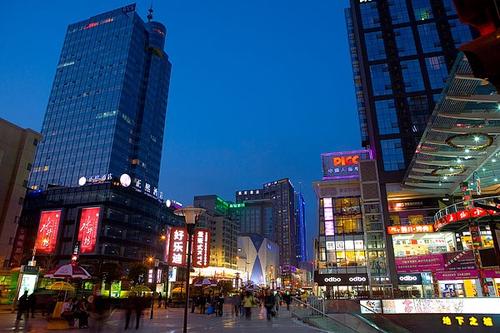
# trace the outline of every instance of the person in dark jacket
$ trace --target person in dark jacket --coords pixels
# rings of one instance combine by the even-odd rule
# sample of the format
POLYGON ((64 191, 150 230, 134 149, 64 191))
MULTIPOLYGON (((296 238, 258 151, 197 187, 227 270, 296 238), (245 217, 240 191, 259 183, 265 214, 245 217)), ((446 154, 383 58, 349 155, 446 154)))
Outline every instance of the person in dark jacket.
POLYGON ((271 320, 271 316, 272 317, 275 305, 275 298, 272 294, 270 290, 266 290, 265 296, 263 298, 264 308, 265 306, 266 312, 267 320, 271 320))
POLYGON ((28 292, 26 289, 24 293, 19 299, 18 302, 18 307, 17 318, 16 316, 17 321, 21 320, 22 315, 24 314, 26 321, 29 317, 29 309, 28 292))
POLYGON ((35 291, 28 296, 28 303, 29 311, 31 314, 31 318, 34 318, 34 314, 36 309, 36 298, 35 291))

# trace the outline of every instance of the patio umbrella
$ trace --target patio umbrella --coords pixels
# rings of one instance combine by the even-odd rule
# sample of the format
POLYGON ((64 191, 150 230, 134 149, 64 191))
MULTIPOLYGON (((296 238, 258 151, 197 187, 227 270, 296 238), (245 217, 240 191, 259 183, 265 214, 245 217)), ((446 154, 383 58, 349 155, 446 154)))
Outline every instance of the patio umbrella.
POLYGON ((140 293, 151 292, 151 289, 145 285, 135 285, 137 286, 133 286, 130 290, 132 292, 140 293))
POLYGON ((70 283, 62 281, 57 281, 46 287, 47 290, 63 291, 70 292, 74 292, 75 290, 75 289, 70 283))
POLYGON ((49 272, 44 276, 50 278, 73 279, 90 279, 91 275, 82 267, 77 265, 68 264, 64 264, 53 270, 49 272))
POLYGON ((199 277, 194 279, 192 285, 195 286, 217 286, 217 281, 212 279, 199 277))

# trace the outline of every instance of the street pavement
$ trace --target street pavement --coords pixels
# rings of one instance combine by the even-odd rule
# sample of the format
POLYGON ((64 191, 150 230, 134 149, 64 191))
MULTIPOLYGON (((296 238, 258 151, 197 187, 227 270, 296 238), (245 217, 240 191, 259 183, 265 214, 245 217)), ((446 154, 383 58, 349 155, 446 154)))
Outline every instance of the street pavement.
MULTIPOLYGON (((223 317, 217 317, 213 315, 189 314, 188 327, 188 332, 192 333, 205 332, 220 332, 237 333, 241 332, 258 333, 268 332, 277 333, 312 333, 320 331, 294 319, 286 309, 280 309, 278 316, 269 321, 266 320, 264 307, 253 309, 252 320, 247 320, 243 317, 237 317, 231 314, 228 306, 223 317)), ((178 308, 160 309, 154 308, 154 320, 149 320, 149 308, 144 312, 139 330, 129 329, 129 331, 154 333, 158 332, 173 333, 182 333, 183 315, 183 309, 178 308)), ((29 319, 26 325, 22 320, 16 325, 15 314, 7 313, 0 313, 0 332, 47 332, 47 321, 38 314, 34 319, 29 319)), ((96 332, 111 333, 124 331, 124 312, 120 310, 113 312, 111 316, 106 320, 100 329, 96 322, 89 318, 90 329, 57 330, 52 332, 96 332)), ((132 315, 131 324, 136 322, 133 314, 132 315)))

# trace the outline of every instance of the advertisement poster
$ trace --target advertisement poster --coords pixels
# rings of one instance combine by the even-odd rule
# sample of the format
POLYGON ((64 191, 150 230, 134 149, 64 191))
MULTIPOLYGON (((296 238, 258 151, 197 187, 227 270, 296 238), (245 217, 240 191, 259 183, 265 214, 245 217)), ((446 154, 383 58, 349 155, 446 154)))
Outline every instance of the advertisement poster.
POLYGON ((28 295, 32 294, 34 291, 37 281, 38 275, 34 274, 22 274, 19 291, 18 298, 18 299, 23 295, 25 291, 28 291, 28 295))
POLYGON ((402 257, 395 258, 397 273, 410 273, 429 272, 452 271, 457 271, 462 270, 466 271, 475 270, 475 260, 472 251, 459 251, 457 252, 443 253, 402 257))
POLYGON ((41 213, 37 236, 35 243, 35 246, 37 253, 51 254, 55 252, 55 248, 57 243, 57 239, 61 215, 61 210, 55 210, 51 211, 42 211, 41 213))
POLYGON ((81 212, 80 224, 79 229, 78 235, 78 239, 80 242, 80 253, 84 254, 87 253, 93 253, 96 245, 98 228, 100 211, 100 207, 91 207, 87 208, 83 208, 81 212))

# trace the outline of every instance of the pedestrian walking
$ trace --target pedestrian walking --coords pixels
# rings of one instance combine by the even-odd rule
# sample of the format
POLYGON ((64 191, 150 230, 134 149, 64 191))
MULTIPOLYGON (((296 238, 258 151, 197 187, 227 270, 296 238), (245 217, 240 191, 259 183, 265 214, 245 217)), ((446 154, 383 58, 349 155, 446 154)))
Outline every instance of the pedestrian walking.
POLYGON ((287 291, 285 295, 284 294, 283 298, 286 304, 288 312, 289 311, 290 311, 291 296, 288 291, 287 291))
POLYGON ((35 291, 28 296, 28 303, 29 311, 28 316, 30 312, 31 314, 31 318, 34 318, 34 314, 36 309, 36 298, 35 291))
POLYGON ((235 316, 239 316, 240 309, 241 305, 241 295, 239 294, 235 294, 232 298, 232 302, 231 302, 233 306, 232 311, 235 315, 235 316))
POLYGON ((194 313, 196 306, 198 306, 199 301, 199 297, 197 296, 193 296, 191 299, 191 313, 194 313))
POLYGON ((29 309, 28 292, 26 289, 24 293, 19 299, 18 302, 18 307, 17 318, 16 316, 17 321, 21 320, 21 318, 24 314, 24 320, 26 321, 29 317, 29 309))
POLYGON ((162 302, 162 294, 163 293, 159 292, 158 297, 158 308, 161 308, 162 302))
POLYGON ((276 313, 278 313, 280 304, 281 302, 281 297, 279 293, 277 291, 274 297, 275 297, 275 307, 276 313))
POLYGON ((250 321, 252 312, 252 307, 255 307, 257 303, 254 297, 250 291, 247 291, 243 299, 242 304, 243 307, 245 312, 245 318, 250 321))
POLYGON ((126 331, 129 327, 131 317, 133 312, 135 308, 135 302, 134 297, 135 299, 135 294, 133 293, 131 293, 125 302, 125 329, 126 331))
POLYGON ((199 298, 199 304, 200 310, 200 314, 205 314, 205 309, 207 301, 207 297, 206 299, 205 295, 201 295, 199 298))
POLYGON ((215 302, 216 316, 220 316, 221 317, 223 316, 223 312, 224 298, 222 294, 220 294, 215 298, 215 302))
POLYGON ((143 311, 145 304, 146 300, 144 296, 144 294, 142 297, 138 298, 136 298, 134 304, 135 302, 134 307, 136 318, 136 330, 139 329, 141 317, 142 317, 143 311))
POLYGON ((266 290, 266 291, 263 298, 263 303, 266 310, 266 314, 267 320, 271 320, 273 313, 275 305, 275 298, 272 294, 270 290, 266 290))

